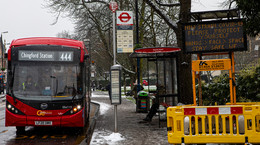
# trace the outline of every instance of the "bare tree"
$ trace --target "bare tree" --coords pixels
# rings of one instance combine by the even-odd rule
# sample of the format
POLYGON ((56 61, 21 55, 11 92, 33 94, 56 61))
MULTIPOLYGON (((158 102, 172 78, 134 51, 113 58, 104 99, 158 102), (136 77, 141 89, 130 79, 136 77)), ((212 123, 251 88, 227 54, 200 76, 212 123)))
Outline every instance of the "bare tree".
MULTIPOLYGON (((164 21, 175 33, 177 37, 177 43, 180 48, 183 48, 182 37, 182 30, 181 23, 186 23, 190 21, 189 12, 190 14, 191 4, 191 0, 182 0, 176 1, 156 0, 145 0, 145 1, 164 21), (166 9, 161 9, 161 7, 174 7, 179 10, 178 16, 177 20, 175 10, 174 13, 169 14, 166 9)), ((178 66, 178 77, 179 75, 178 81, 179 87, 180 93, 179 91, 180 96, 179 101, 183 103, 192 103, 192 97, 191 66, 191 57, 189 54, 185 54, 182 50, 178 55, 177 68, 178 66)))
MULTIPOLYGON (((52 9, 57 16, 57 20, 62 14, 70 17, 76 25, 75 32, 77 38, 82 40, 86 38, 90 39, 91 43, 91 47, 92 57, 100 69, 100 74, 103 71, 107 71, 112 64, 112 50, 111 44, 112 32, 112 13, 109 9, 109 0, 47 0, 48 7, 52 9)), ((170 46, 178 44, 179 47, 182 47, 181 37, 181 24, 177 22, 188 22, 191 2, 190 0, 181 0, 180 2, 169 4, 172 0, 140 0, 138 8, 139 10, 139 26, 140 30, 139 34, 140 38, 140 42, 143 47, 160 46, 170 46)), ((178 58, 178 70, 179 75, 180 101, 184 103, 191 103, 192 92, 191 85, 191 62, 190 56, 181 52, 178 58)), ((132 73, 136 71, 136 60, 127 56, 130 54, 117 54, 118 62, 125 68, 125 72, 131 75, 133 80, 135 80, 136 75, 132 73)), ((128 0, 118 0, 119 10, 134 10, 136 13, 134 6, 135 5, 134 1, 128 0)))
POLYGON ((93 55, 91 56, 93 61, 95 61, 95 64, 99 66, 99 68, 103 68, 107 72, 112 64, 113 57, 111 49, 111 26, 112 18, 111 20, 112 15, 109 9, 107 1, 95 0, 96 1, 76 0, 47 0, 47 5, 56 15, 56 21, 63 14, 64 14, 72 19, 76 25, 75 30, 75 36, 79 39, 83 40, 86 39, 90 39, 90 46, 86 46, 91 49, 89 50, 93 55))

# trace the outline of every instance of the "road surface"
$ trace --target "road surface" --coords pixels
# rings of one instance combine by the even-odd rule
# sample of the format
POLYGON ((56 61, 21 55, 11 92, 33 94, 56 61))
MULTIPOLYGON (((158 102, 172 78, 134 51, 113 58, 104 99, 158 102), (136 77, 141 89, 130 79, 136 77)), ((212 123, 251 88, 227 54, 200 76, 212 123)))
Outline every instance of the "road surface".
POLYGON ((5 102, 3 96, 0 100, 0 145, 25 145, 23 144, 30 145, 74 145, 79 144, 84 145, 89 143, 93 132, 94 127, 93 126, 95 123, 95 118, 96 113, 99 108, 98 104, 92 103, 91 104, 90 117, 90 121, 89 123, 83 132, 79 130, 81 129, 75 128, 71 128, 49 127, 26 127, 26 131, 24 134, 20 135, 16 135, 16 128, 14 127, 5 127, 5 102))

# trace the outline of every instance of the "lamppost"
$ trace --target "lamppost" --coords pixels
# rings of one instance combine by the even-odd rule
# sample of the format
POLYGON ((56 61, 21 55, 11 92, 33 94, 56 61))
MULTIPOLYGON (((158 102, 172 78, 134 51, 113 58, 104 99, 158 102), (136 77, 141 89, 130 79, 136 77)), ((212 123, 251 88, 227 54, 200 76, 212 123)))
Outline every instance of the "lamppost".
POLYGON ((2 34, 7 33, 9 32, 7 31, 3 31, 5 32, 1 32, 1 41, 0 39, 1 43, 1 46, 2 50, 1 48, 2 58, 2 63, 1 67, 2 73, 4 71, 3 68, 4 70, 3 64, 4 54, 5 48, 5 44, 3 42, 3 38, 2 34))

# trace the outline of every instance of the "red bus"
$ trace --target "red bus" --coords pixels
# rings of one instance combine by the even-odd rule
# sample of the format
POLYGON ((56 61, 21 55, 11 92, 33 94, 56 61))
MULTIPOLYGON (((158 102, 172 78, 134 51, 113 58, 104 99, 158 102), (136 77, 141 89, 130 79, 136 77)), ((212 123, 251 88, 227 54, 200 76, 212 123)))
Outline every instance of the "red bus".
POLYGON ((68 127, 78 127, 83 128, 88 123, 90 106, 90 62, 87 50, 82 41, 68 39, 47 37, 37 37, 33 38, 23 38, 12 41, 8 53, 7 89, 6 98, 6 117, 5 126, 16 126, 17 132, 18 134, 25 131, 25 126, 45 126, 68 127))

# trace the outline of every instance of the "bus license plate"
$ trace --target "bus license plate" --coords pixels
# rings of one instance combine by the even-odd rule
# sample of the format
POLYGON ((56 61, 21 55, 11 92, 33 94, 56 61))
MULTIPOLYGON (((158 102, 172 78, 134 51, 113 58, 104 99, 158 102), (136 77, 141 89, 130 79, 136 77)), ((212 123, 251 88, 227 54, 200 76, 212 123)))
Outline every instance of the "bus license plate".
POLYGON ((35 121, 35 125, 52 125, 52 121, 35 121))

